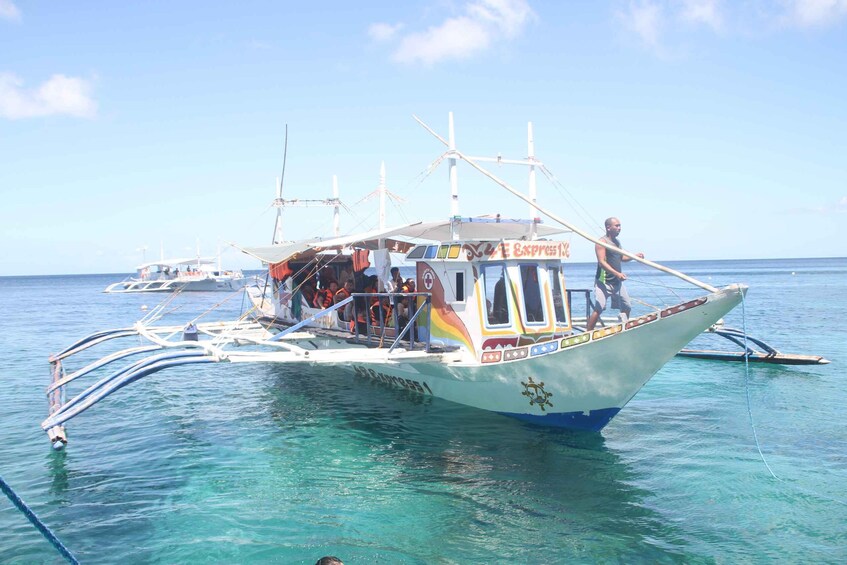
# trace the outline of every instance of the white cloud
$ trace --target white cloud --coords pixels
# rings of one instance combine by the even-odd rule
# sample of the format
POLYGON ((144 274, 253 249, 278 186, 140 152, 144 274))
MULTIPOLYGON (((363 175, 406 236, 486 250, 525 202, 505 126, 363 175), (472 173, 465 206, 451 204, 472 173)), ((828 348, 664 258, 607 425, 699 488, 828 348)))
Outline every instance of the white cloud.
POLYGON ((3 19, 15 22, 21 21, 21 14, 19 10, 12 0, 0 0, 0 19, 3 19))
MULTIPOLYGON (((498 38, 514 38, 520 35, 535 15, 526 0, 477 0, 465 4, 462 15, 449 18, 438 25, 430 27, 424 31, 411 33, 400 38, 400 42, 393 56, 394 60, 403 63, 419 63, 431 65, 443 60, 452 59, 466 59, 488 49, 498 38)), ((380 37, 394 37, 400 28, 374 30, 375 24, 370 31, 371 36, 375 38, 375 33, 391 31, 390 36, 384 34, 380 37)))
POLYGON ((847 196, 843 196, 836 204, 835 209, 838 212, 847 212, 847 196))
POLYGON ((791 24, 801 27, 810 27, 823 26, 831 24, 846 16, 847 16, 847 0, 784 0, 786 7, 786 20, 791 24))
POLYGON ((373 40, 381 42, 388 41, 394 38, 399 31, 404 27, 402 23, 400 23, 393 25, 385 23, 375 23, 370 26, 368 30, 368 34, 373 40))
POLYGON ((643 1, 638 2, 630 1, 626 9, 618 12, 617 15, 620 21, 640 38, 643 42, 652 47, 658 47, 659 41, 659 35, 664 22, 663 8, 657 2, 643 1))
POLYGON ((660 53, 667 42, 676 43, 684 41, 686 28, 677 24, 704 26, 716 32, 734 32, 747 33, 752 29, 769 29, 773 31, 789 28, 809 28, 835 25, 847 19, 847 0, 754 0, 750 2, 735 2, 731 0, 618 0, 619 8, 614 12, 619 21, 645 44, 660 53))
POLYGON ((709 27, 715 30, 721 30, 723 27, 723 18, 719 0, 684 0, 680 16, 685 21, 704 24, 709 27))
POLYGON ((450 18, 439 26, 431 28, 423 32, 412 34, 404 38, 394 55, 394 59, 400 62, 409 63, 419 62, 430 65, 444 59, 464 59, 486 49, 490 45, 491 35, 485 25, 478 21, 467 17, 450 18))
POLYGON ((467 11, 471 17, 487 22, 497 27, 508 37, 514 37, 518 35, 533 16, 533 12, 525 0, 483 0, 474 4, 468 4, 467 11))
POLYGON ((91 85, 83 79, 57 74, 35 89, 26 90, 21 79, 11 73, 0 74, 0 117, 16 119, 54 115, 65 115, 88 118, 96 116, 96 102, 90 97, 91 85))

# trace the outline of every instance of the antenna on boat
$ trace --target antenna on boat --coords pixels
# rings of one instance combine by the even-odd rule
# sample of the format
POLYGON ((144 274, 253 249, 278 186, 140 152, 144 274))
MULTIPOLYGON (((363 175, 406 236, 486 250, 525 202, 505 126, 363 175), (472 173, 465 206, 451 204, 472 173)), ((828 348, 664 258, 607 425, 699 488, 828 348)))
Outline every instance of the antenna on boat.
POLYGON ((530 238, 533 240, 537 239, 537 225, 540 221, 540 213, 536 206, 537 196, 536 180, 534 142, 532 122, 528 122, 528 155, 527 160, 530 161, 529 170, 529 177, 528 181, 530 205, 529 211, 530 217, 532 221, 531 226, 530 238))
POLYGON ((379 227, 380 231, 385 230, 385 211, 386 189, 386 173, 384 160, 383 162, 382 160, 380 168, 380 178, 378 187, 379 197, 379 227))
POLYGON ((282 227, 282 211, 284 204, 283 205, 282 193, 287 157, 288 127, 286 123, 285 128, 284 150, 282 171, 277 183, 276 190, 276 198, 273 203, 273 206, 277 208, 272 244, 281 243, 283 240, 282 227))
POLYGON ((337 175, 333 175, 333 199, 334 203, 333 224, 333 230, 334 236, 338 237, 340 234, 340 204, 338 184, 337 175))
POLYGON ((365 196, 360 202, 369 200, 375 197, 379 197, 379 229, 384 231, 385 227, 386 203, 389 199, 398 202, 404 202, 404 199, 393 193, 387 189, 386 176, 386 169, 384 161, 381 161, 379 181, 377 188, 372 192, 365 196))
POLYGON ((287 159, 288 128, 286 123, 285 134, 285 140, 282 173, 277 180, 276 191, 276 197, 271 205, 277 209, 274 229, 273 244, 278 244, 283 242, 282 217, 283 208, 291 206, 298 207, 331 206, 334 208, 333 224, 334 236, 340 235, 340 208, 342 205, 339 195, 338 183, 337 176, 333 175, 333 198, 319 199, 283 199, 283 193, 284 177, 287 159))

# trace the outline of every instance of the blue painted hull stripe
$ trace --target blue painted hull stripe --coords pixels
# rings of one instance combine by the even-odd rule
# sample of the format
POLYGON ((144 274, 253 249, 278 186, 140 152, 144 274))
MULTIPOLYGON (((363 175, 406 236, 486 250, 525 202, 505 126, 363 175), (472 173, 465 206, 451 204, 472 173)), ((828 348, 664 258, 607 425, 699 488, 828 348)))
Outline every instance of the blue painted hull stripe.
POLYGON ((501 412, 501 414, 512 417, 531 423, 546 426, 592 431, 599 431, 608 424, 611 420, 621 409, 616 407, 591 411, 587 416, 582 412, 556 413, 549 413, 541 415, 523 414, 517 413, 501 412))

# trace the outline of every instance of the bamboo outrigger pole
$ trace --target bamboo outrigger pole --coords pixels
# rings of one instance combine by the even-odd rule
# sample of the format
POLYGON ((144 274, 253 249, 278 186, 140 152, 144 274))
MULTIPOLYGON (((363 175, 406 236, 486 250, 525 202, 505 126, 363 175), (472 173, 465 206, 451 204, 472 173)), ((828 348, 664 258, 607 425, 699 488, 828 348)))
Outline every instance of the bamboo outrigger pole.
MULTIPOLYGON (((473 160, 452 147, 449 152, 457 157, 462 159, 478 171, 516 196, 532 206, 551 219, 569 229, 578 235, 609 250, 619 253, 631 259, 677 277, 709 292, 718 292, 717 288, 663 265, 639 257, 635 254, 608 244, 578 228, 565 220, 552 213, 482 167, 473 160)), ((440 136, 413 114, 416 121, 444 144, 450 147, 449 143, 440 136)))

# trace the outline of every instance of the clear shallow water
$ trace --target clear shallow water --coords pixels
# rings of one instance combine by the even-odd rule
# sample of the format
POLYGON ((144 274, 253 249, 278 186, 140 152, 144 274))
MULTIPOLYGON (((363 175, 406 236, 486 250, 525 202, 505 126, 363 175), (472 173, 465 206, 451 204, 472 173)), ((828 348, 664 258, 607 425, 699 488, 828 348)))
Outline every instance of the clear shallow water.
MULTIPOLYGON (((780 481, 772 477, 758 455, 749 422, 744 365, 676 358, 659 372, 601 434, 572 433, 535 427, 492 414, 383 387, 340 371, 303 374, 281 367, 208 365, 165 371, 135 383, 70 422, 68 451, 54 454, 38 424, 46 417, 47 356, 94 330, 130 325, 157 297, 104 295, 100 292, 115 276, 0 277, 0 473, 84 563, 313 563, 322 555, 335 554, 347 563, 686 562, 845 562, 847 555, 847 431, 841 416, 847 399, 843 367, 847 357, 847 259, 697 262, 671 264, 716 285, 739 281, 751 286, 745 305, 747 330, 785 351, 823 355, 834 363, 818 367, 750 366, 749 400, 764 454, 780 481)), ((3 496, 0 500, 0 563, 61 563, 59 555, 3 496)), ((632 266, 629 294, 655 303, 657 283, 682 284, 632 266)), ((172 316, 177 322, 224 298, 220 294, 194 294, 172 316)), ((567 278, 570 288, 589 285, 594 265, 574 265, 567 278)), ((726 317, 727 325, 742 327, 741 308, 726 317)), ((242 308, 239 297, 226 306, 232 316, 242 308)))

